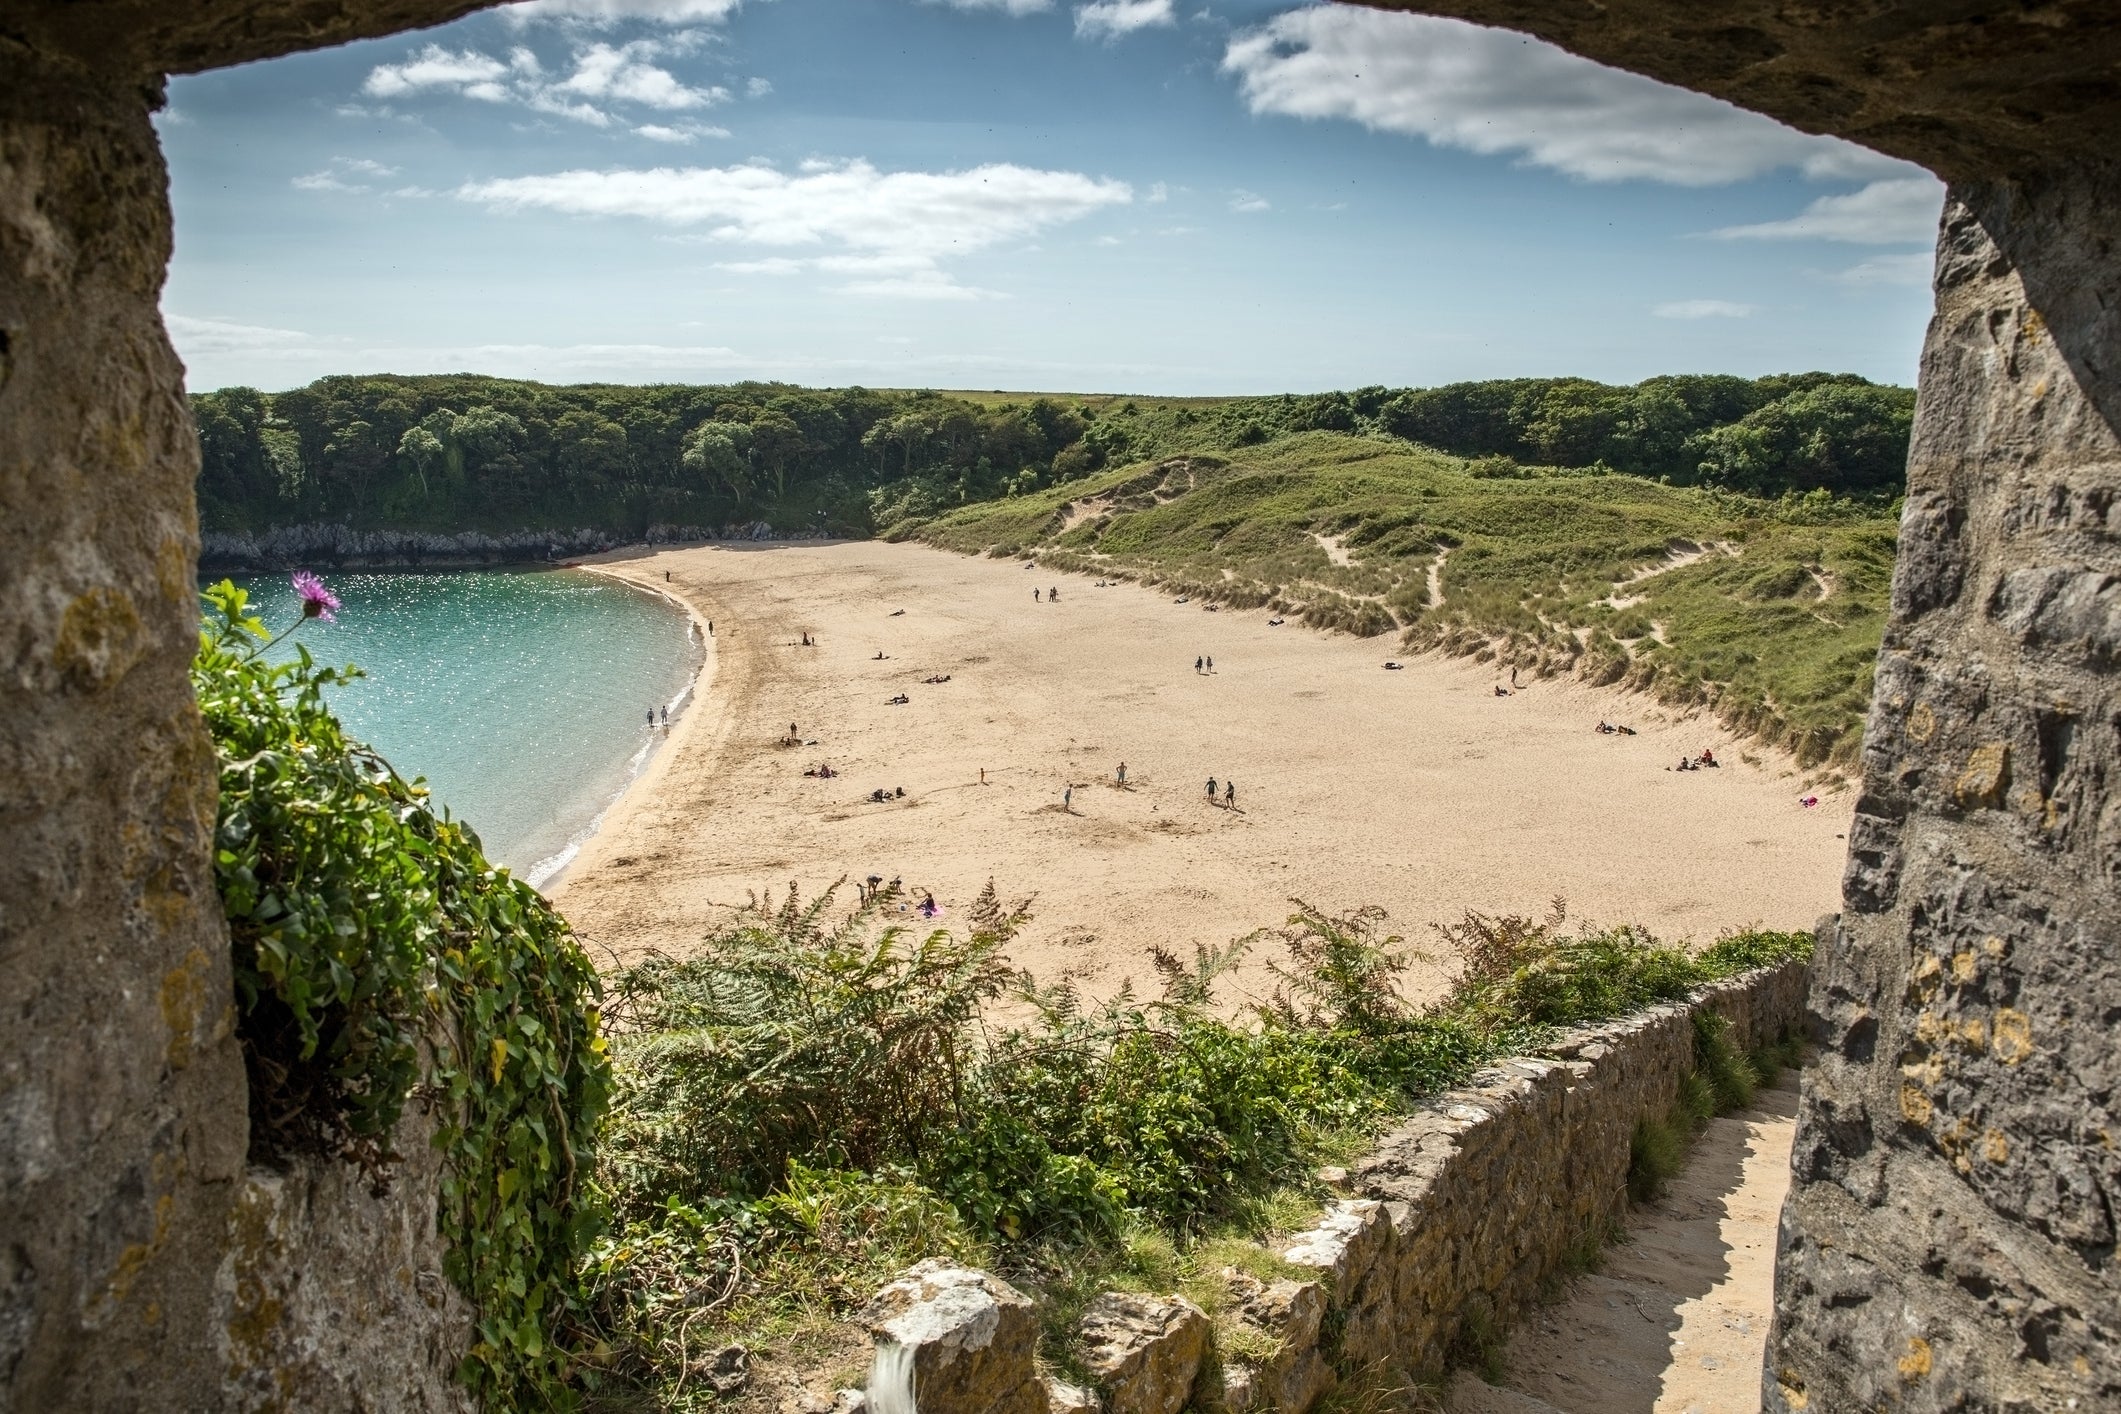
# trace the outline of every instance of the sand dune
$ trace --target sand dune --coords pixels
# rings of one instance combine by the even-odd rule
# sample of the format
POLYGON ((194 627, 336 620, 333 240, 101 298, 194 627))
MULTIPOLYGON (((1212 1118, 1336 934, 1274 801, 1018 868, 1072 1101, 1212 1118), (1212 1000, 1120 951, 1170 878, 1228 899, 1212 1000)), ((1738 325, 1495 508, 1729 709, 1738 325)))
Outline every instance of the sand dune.
MULTIPOLYGON (((1835 905, 1852 796, 1844 792, 1807 811, 1789 758, 1737 742, 1707 718, 1684 720, 1638 696, 1550 681, 1498 698, 1492 669, 1427 656, 1383 672, 1390 645, 1267 625, 1265 612, 1203 612, 1150 591, 908 545, 852 544, 701 547, 605 558, 602 569, 676 592, 716 629, 701 699, 554 891, 560 907, 585 936, 628 957, 650 947, 679 952, 750 892, 878 874, 933 893, 951 920, 991 877, 1006 895, 1036 894, 1036 919, 1013 953, 1045 981, 1073 976, 1095 994, 1150 975, 1146 949, 1220 943, 1286 916, 1291 895, 1331 909, 1380 904, 1409 939, 1428 945, 1431 923, 1470 909, 1540 913, 1559 894, 1576 918, 1645 924, 1661 936, 1705 941, 1732 925, 1807 927, 1835 905), (1708 746, 1726 765, 1680 774, 1666 767, 1708 746), (1207 802, 1207 777, 1237 783, 1236 809, 1207 802), (1637 726, 1634 738, 1596 735, 1600 718, 1637 726), (870 791, 904 787, 905 798, 871 804, 870 791), (825 762, 842 774, 826 781, 802 773, 825 762), (778 746, 792 721, 808 746, 778 746), (1059 603, 1032 601, 1057 584, 1059 603)), ((1259 987, 1261 958, 1253 959, 1239 986, 1259 987)))

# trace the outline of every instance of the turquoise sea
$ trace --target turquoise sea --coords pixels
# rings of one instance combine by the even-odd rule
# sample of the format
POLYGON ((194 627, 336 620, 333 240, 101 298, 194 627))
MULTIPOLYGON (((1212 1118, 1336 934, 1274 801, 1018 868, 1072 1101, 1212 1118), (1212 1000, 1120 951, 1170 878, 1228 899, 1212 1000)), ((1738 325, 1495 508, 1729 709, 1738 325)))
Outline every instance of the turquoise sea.
MULTIPOLYGON (((561 568, 516 571, 323 573, 323 579, 344 602, 334 624, 310 621, 295 635, 322 663, 358 665, 368 676, 333 693, 332 704, 351 733, 375 746, 405 777, 425 776, 436 799, 477 830, 490 858, 541 884, 562 868, 607 806, 623 791, 662 736, 644 722, 650 707, 680 712, 703 654, 688 616, 667 600, 601 576, 561 568)), ((286 576, 238 577, 273 633, 300 612, 286 576)))

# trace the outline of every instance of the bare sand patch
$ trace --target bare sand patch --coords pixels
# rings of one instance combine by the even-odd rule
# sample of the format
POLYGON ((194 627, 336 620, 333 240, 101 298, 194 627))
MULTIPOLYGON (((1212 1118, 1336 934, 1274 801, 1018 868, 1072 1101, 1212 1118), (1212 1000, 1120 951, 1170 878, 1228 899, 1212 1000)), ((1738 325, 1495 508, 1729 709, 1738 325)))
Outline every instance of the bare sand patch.
MULTIPOLYGON (((1428 655, 1383 672, 1392 644, 1268 626, 1266 610, 1204 615, 1149 590, 917 546, 867 543, 703 547, 604 557, 600 569, 675 592, 715 628, 698 701, 553 892, 582 934, 629 957, 651 948, 680 952, 750 893, 877 875, 932 894, 953 921, 991 877, 1006 895, 1037 894, 1037 917, 1013 954, 1046 981, 1072 976, 1094 993, 1151 980, 1147 949, 1220 943, 1286 916, 1292 894, 1331 910, 1375 903, 1416 943, 1463 910, 1540 912, 1559 894, 1577 918, 1645 924, 1663 937, 1705 940, 1734 925, 1806 927, 1835 905, 1852 795, 1800 808, 1800 777, 1786 756, 1752 746, 1744 764, 1729 732, 1617 690, 1549 680, 1498 698, 1492 669, 1428 655), (1725 766, 1681 774, 1667 767, 1710 747, 1725 766), (1208 777, 1237 784, 1235 808, 1206 799, 1208 777), (1633 738, 1597 735, 1599 719, 1635 725, 1633 738)), ((1259 984, 1258 958, 1239 985, 1259 984)))

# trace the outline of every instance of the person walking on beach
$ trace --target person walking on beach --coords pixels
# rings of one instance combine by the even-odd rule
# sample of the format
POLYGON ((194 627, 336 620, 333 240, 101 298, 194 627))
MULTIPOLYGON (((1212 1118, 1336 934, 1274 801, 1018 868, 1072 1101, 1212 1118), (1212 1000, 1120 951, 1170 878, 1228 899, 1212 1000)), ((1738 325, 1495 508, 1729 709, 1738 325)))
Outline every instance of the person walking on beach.
POLYGON ((1225 783, 1224 803, 1226 808, 1234 809, 1235 803, 1235 792, 1234 781, 1225 783))
POLYGON ((668 710, 667 705, 660 708, 661 725, 667 727, 668 723, 668 710))
POLYGON ((1206 671, 1211 674, 1214 672, 1214 665, 1212 655, 1208 655, 1205 659, 1206 671))
POLYGON ((1037 588, 1034 588, 1034 602, 1040 602, 1041 591, 1037 588))
POLYGON ((1064 788, 1064 810, 1072 812, 1072 782, 1064 788))
POLYGON ((1123 761, 1119 763, 1117 770, 1117 783, 1121 788, 1125 788, 1127 770, 1126 763, 1123 761))
POLYGON ((1197 674, 1202 671, 1203 663, 1203 657, 1196 656, 1195 670, 1197 674))
POLYGON ((983 785, 987 784, 986 772, 985 768, 979 768, 979 784, 983 785))
POLYGON ((1057 602, 1058 596, 1058 589, 1055 585, 1054 587, 1049 588, 1047 598, 1049 602, 1057 602))
POLYGON ((647 711, 647 724, 652 731, 655 725, 655 710, 652 708, 647 711))
POLYGON ((1210 803, 1214 803, 1217 793, 1217 784, 1216 779, 1211 776, 1207 781, 1206 786, 1206 794, 1210 803))

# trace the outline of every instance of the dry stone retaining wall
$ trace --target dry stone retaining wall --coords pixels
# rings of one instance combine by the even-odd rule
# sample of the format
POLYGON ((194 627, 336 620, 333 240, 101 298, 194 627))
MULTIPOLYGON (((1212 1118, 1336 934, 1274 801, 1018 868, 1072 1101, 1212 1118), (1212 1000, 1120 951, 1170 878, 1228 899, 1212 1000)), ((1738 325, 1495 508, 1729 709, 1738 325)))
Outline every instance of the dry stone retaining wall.
POLYGON ((1282 1253, 1287 1261, 1318 1271, 1329 1289, 1328 1329, 1339 1326, 1338 1368, 1388 1366, 1423 1375, 1440 1372, 1465 1323, 1477 1313, 1499 1326, 1510 1323, 1587 1240, 1603 1240, 1625 1215, 1631 1137, 1639 1121, 1666 1116, 1678 1100, 1681 1079, 1695 1068, 1695 1013, 1705 1011, 1725 1017, 1735 1046, 1761 1046, 1803 1022, 1809 968, 1793 961, 1704 989, 1691 1002, 1660 1007, 1620 1022, 1571 1032, 1542 1056, 1513 1058, 1482 1072, 1466 1087, 1441 1097, 1386 1136, 1350 1173, 1358 1197, 1336 1204, 1322 1223, 1282 1253))
MULTIPOLYGON (((1702 989, 1689 1001, 1565 1035, 1542 1056, 1508 1059, 1424 1108, 1387 1136, 1350 1176, 1359 1197, 1339 1201, 1280 1255, 1313 1278, 1266 1283, 1230 1272, 1234 1314, 1275 1349, 1263 1365, 1223 1359, 1218 1392, 1192 1388, 1205 1360, 1209 1321, 1184 1299, 1110 1294, 1093 1303, 1079 1334, 1087 1368, 1099 1378, 1104 1414, 1171 1414, 1189 1401, 1239 1414, 1305 1414, 1344 1376, 1375 1369, 1420 1377, 1440 1374, 1469 1318, 1507 1326, 1589 1238, 1604 1240, 1625 1213, 1632 1136, 1639 1121, 1667 1116, 1696 1060, 1696 1014, 1723 1016, 1734 1044, 1747 1050, 1777 1039, 1805 1022, 1809 968, 1792 961, 1702 989)), ((1034 1377, 1031 1302, 990 1276, 931 1260, 886 1289, 869 1315, 880 1355, 865 1406, 873 1414, 900 1414, 909 1394, 923 1414, 972 1414, 1023 1407, 1034 1377)), ((1048 1381, 1037 1390, 1043 1414, 1082 1414, 1088 1393, 1048 1381)))

